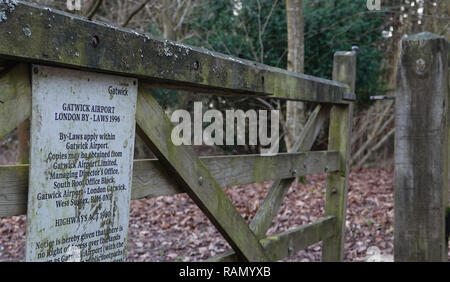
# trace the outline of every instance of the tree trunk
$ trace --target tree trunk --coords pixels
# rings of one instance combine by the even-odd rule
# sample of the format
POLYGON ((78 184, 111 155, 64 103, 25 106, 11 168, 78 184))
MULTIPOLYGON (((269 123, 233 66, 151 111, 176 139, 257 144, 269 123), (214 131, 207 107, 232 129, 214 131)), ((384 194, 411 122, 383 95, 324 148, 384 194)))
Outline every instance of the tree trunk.
POLYGON ((450 42, 450 23, 449 19, 450 15, 450 3, 446 0, 436 0, 436 6, 432 6, 431 10, 429 14, 435 15, 429 18, 433 21, 433 29, 429 31, 437 34, 443 36, 450 42))
MULTIPOLYGON (((287 66, 288 70, 300 73, 304 73, 304 29, 302 0, 286 0, 287 32, 288 30, 288 53, 287 66)), ((288 151, 290 151, 297 137, 301 131, 306 121, 305 110, 305 103, 301 102, 288 101, 286 105, 286 121, 288 132, 285 136, 285 141, 288 151)))
POLYGON ((164 38, 169 40, 176 41, 178 40, 177 35, 174 29, 174 28, 176 24, 173 20, 171 14, 172 10, 170 9, 171 3, 170 1, 166 1, 168 2, 164 2, 166 6, 163 10, 161 16, 163 28, 163 32, 164 38))
POLYGON ((164 38, 167 39, 176 41, 176 35, 173 29, 173 26, 171 21, 170 20, 170 16, 166 13, 168 13, 168 11, 164 11, 166 12, 163 12, 163 26, 164 38))

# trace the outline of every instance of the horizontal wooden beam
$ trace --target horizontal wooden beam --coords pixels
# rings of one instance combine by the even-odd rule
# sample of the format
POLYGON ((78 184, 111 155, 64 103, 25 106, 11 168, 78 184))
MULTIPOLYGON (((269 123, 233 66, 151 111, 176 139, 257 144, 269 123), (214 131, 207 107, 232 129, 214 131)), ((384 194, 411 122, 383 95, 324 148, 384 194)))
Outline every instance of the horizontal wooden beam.
MULTIPOLYGON (((311 223, 303 225, 273 236, 270 236, 260 240, 261 243, 272 261, 279 260, 295 254, 295 252, 306 248, 320 241, 333 235, 336 221, 336 218, 332 216, 328 216, 311 223)), ((229 252, 225 252, 225 253, 209 259, 206 262, 237 262, 236 254, 229 252)))
MULTIPOLYGON (((336 152, 330 151, 311 152, 290 154, 279 154, 275 156, 265 157, 258 155, 246 155, 203 157, 200 158, 221 187, 226 187, 264 181, 272 180, 280 177, 285 178, 292 177, 292 170, 297 170, 298 176, 324 172, 328 165, 328 170, 337 172, 339 160, 336 152)), ((132 198, 134 199, 154 197, 181 193, 181 191, 170 176, 169 178, 158 160, 135 160, 133 170, 133 182, 132 198)))
MULTIPOLYGON (((289 154, 280 154, 276 156, 266 157, 255 155, 204 157, 200 158, 216 179, 220 186, 224 187, 266 181, 281 177, 291 177, 291 169, 296 169, 299 175, 304 175, 323 172, 326 165, 331 172, 339 169, 338 153, 331 151, 313 152, 289 154), (304 164, 309 164, 305 168, 304 164)), ((132 199, 149 198, 184 193, 167 173, 158 160, 135 160, 133 166, 132 199)), ((0 217, 18 215, 26 213, 28 184, 28 165, 15 165, 13 166, 0 166, 0 217)))
POLYGON ((300 176, 317 173, 321 173, 328 170, 335 171, 339 170, 339 157, 337 152, 331 151, 313 151, 302 153, 284 153, 273 156, 247 155, 215 157, 202 157, 201 159, 217 181, 223 187, 231 186, 277 179, 289 178, 295 175, 300 176))
POLYGON ((0 166, 0 180, 1 178, 0 187, 0 217, 12 216, 17 215, 26 214, 27 206, 29 165, 17 165, 15 166, 0 166))
POLYGON ((304 249, 333 235, 335 231, 336 218, 332 216, 329 216, 312 223, 303 225, 274 236, 271 236, 261 240, 260 241, 267 253, 273 261, 279 260, 295 254, 298 251, 304 249))
POLYGON ((306 75, 295 73, 261 64, 162 39, 104 23, 88 20, 79 16, 20 1, 11 13, 7 12, 7 19, 0 22, 0 59, 4 59, 96 71, 140 78, 151 86, 155 87, 185 89, 207 93, 270 96, 278 98, 329 103, 349 103, 343 99, 345 84, 306 75))

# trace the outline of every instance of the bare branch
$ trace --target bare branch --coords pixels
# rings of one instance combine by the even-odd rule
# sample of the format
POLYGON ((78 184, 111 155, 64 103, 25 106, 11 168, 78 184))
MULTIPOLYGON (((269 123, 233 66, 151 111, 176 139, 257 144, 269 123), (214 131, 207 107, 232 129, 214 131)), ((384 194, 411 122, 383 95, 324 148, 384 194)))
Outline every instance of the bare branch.
POLYGON ((89 19, 92 19, 94 17, 103 1, 104 0, 95 0, 92 4, 87 11, 85 16, 89 19))
POLYGON ((181 27, 182 23, 183 23, 185 18, 189 11, 190 14, 191 8, 191 3, 193 2, 189 1, 188 1, 181 17, 180 18, 180 19, 177 25, 174 27, 174 31, 175 31, 181 27))
POLYGON ((151 0, 146 0, 133 11, 131 13, 122 25, 122 27, 126 27, 135 15, 139 13, 151 0))
POLYGON ((356 167, 358 169, 362 168, 363 165, 371 155, 381 147, 395 132, 395 127, 394 127, 376 144, 371 148, 368 152, 358 163, 356 167))
POLYGON ((268 16, 267 17, 262 29, 262 34, 264 34, 266 28, 270 20, 272 14, 276 5, 277 5, 278 1, 279 0, 275 0, 273 4, 270 11, 268 16))
POLYGON ((260 63, 263 63, 264 49, 264 45, 262 39, 262 35, 261 18, 261 5, 259 0, 257 0, 258 10, 258 35, 260 47, 260 63))

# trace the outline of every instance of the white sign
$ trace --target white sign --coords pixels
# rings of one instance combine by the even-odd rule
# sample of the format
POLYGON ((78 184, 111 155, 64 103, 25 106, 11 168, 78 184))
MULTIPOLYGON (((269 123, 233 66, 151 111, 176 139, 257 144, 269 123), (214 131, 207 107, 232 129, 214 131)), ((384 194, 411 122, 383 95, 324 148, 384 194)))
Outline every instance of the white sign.
POLYGON ((32 104, 30 165, 27 224, 26 261, 123 261, 126 257, 134 143, 137 90, 137 79, 35 65, 32 69, 32 104))

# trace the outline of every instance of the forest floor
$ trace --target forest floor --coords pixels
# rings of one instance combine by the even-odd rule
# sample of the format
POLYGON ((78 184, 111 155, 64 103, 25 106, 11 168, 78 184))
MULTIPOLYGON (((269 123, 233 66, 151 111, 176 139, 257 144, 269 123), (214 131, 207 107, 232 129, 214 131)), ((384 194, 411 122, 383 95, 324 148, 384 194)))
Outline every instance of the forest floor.
MULTIPOLYGON (((131 201, 127 257, 128 261, 202 261, 231 249, 228 244, 188 196, 183 194, 168 196, 131 201)), ((393 169, 378 169, 372 168, 359 171, 351 171, 348 194, 344 261, 366 261, 369 247, 376 247, 385 255, 393 255, 393 221, 394 217, 393 188, 393 169)), ((267 235, 276 234, 297 226, 315 221, 324 216, 325 188, 326 174, 309 175, 303 183, 297 182, 292 185, 267 235)), ((0 218, 0 261, 23 261, 25 253, 26 215, 0 218)), ((226 188, 225 191, 246 221, 250 222, 263 201, 272 182, 266 182, 226 188)), ((17 158, 17 142, 13 134, 0 144, 0 165, 14 163, 17 158)), ((283 261, 321 261, 321 242, 304 250, 299 251, 283 261)))
MULTIPOLYGON (((231 249, 227 243, 188 196, 181 194, 148 199, 133 200, 131 204, 127 261, 200 261, 231 249)), ((393 174, 391 170, 379 169, 367 169, 360 171, 351 171, 347 208, 345 248, 345 261, 365 261, 368 247, 377 246, 383 254, 393 254, 393 174)), ((325 174, 307 176, 305 184, 297 182, 290 189, 268 234, 275 234, 296 226, 315 221, 324 215, 325 185, 325 174)), ((0 218, 0 261, 23 261, 25 249, 26 215, 0 218)), ((265 182, 227 188, 226 192, 243 217, 249 222, 261 204, 272 182, 265 182)), ((284 261, 320 261, 321 251, 321 242, 289 257, 284 261)))

